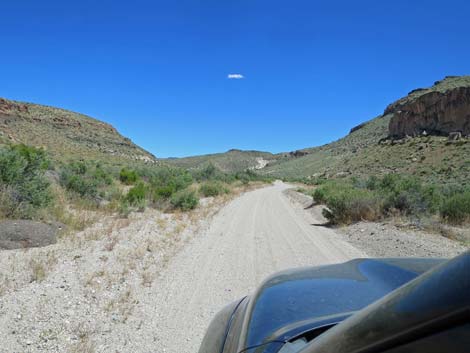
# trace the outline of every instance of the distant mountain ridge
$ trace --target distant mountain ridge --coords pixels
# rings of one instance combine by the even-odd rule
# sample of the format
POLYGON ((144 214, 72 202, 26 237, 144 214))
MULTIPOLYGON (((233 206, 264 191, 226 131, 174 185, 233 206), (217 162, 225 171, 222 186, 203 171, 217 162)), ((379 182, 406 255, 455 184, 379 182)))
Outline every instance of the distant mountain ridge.
POLYGON ((0 98, 0 143, 22 143, 44 148, 55 158, 60 160, 67 159, 84 159, 137 161, 147 163, 156 163, 156 157, 135 144, 129 139, 123 136, 111 125, 85 115, 58 108, 30 103, 26 103, 0 98))
POLYGON ((273 161, 277 158, 274 154, 267 152, 248 150, 231 149, 227 152, 179 158, 173 158, 163 159, 161 160, 175 166, 190 169, 196 169, 211 164, 220 170, 229 173, 243 171, 248 169, 257 170, 264 168, 268 163, 273 161))
POLYGON ((111 125, 81 114, 61 109, 29 103, 24 103, 0 98, 0 143, 22 143, 45 148, 51 155, 60 160, 77 158, 113 161, 132 161, 147 163, 161 163, 188 169, 198 169, 211 163, 223 172, 232 173, 250 169, 262 174, 280 178, 315 178, 319 177, 334 178, 349 176, 363 177, 395 172, 416 175, 429 180, 443 182, 470 182, 470 139, 466 136, 470 127, 470 76, 449 76, 430 87, 413 90, 406 96, 387 106, 382 115, 353 127, 348 135, 336 141, 322 146, 275 154, 269 152, 233 149, 226 152, 182 158, 159 159, 121 135, 111 125), (452 134, 452 141, 446 137, 452 134))

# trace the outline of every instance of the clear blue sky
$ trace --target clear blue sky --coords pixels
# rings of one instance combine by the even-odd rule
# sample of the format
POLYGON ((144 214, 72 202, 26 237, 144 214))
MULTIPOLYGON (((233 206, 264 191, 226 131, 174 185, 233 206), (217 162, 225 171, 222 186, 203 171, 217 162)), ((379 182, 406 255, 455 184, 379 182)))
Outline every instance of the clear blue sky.
POLYGON ((343 136, 352 126, 380 114, 387 104, 415 88, 429 85, 447 75, 470 74, 470 3, 466 0, 323 1, 307 0, 194 0, 142 1, 96 0, 64 1, 15 0, 2 2, 0 12, 0 96, 61 107, 81 112, 111 123, 123 134, 159 157, 192 155, 227 150, 231 148, 267 150, 277 152, 322 144, 343 136), (230 73, 243 74, 245 79, 227 79, 230 73))

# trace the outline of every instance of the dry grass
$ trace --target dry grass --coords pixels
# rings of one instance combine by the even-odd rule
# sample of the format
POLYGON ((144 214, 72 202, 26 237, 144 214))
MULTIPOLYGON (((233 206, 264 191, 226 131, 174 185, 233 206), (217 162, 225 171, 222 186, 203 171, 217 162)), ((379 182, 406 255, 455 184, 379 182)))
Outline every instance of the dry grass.
POLYGON ((86 337, 80 339, 79 342, 74 345, 69 349, 69 353, 94 353, 96 352, 95 348, 95 344, 93 342, 90 337, 86 336, 86 337))
POLYGON ((88 287, 96 287, 100 286, 101 282, 99 279, 104 277, 105 275, 105 271, 101 270, 90 274, 89 275, 85 282, 85 286, 88 287))
POLYGON ((104 250, 108 251, 109 252, 113 251, 115 247, 118 243, 118 237, 116 236, 112 237, 110 237, 107 242, 106 242, 104 246, 104 250))
POLYGON ((142 281, 142 285, 146 287, 150 287, 151 286, 153 282, 156 274, 148 270, 145 270, 141 275, 142 281))
POLYGON ((137 302, 133 298, 131 290, 127 289, 122 292, 117 298, 111 300, 105 305, 104 310, 109 313, 113 312, 119 314, 121 317, 121 322, 124 323, 128 320, 129 316, 132 314, 134 307, 137 302))
POLYGON ((4 295, 6 293, 10 286, 10 282, 9 278, 7 278, 4 274, 0 274, 0 296, 4 295))
POLYGON ((41 282, 45 279, 46 275, 46 269, 43 263, 36 260, 32 259, 29 265, 31 269, 31 282, 41 282))
POLYGON ((177 223, 173 229, 172 234, 173 236, 177 236, 179 235, 185 230, 187 226, 186 222, 184 222, 180 221, 178 224, 177 223))
POLYGON ((467 223, 467 225, 458 226, 454 226, 444 223, 439 220, 424 220, 422 229, 430 233, 438 234, 449 239, 460 242, 463 246, 470 247, 470 228, 467 223))
POLYGON ((168 225, 168 221, 167 218, 163 217, 158 217, 156 221, 157 226, 162 230, 166 229, 168 225))
POLYGON ((70 353, 95 353, 96 350, 95 345, 91 338, 93 334, 92 330, 82 323, 80 323, 74 331, 77 333, 78 342, 70 347, 68 351, 70 353))
POLYGON ((42 256, 32 257, 29 261, 28 265, 30 270, 30 282, 42 282, 53 269, 57 262, 58 261, 55 253, 51 251, 39 255, 44 255, 42 256))

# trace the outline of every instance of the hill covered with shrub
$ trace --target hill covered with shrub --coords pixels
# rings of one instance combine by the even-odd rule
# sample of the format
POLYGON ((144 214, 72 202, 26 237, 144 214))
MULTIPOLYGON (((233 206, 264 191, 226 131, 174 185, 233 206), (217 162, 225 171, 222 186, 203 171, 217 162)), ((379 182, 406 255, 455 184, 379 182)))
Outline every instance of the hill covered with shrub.
MULTIPOLYGON (((423 181, 448 184, 461 183, 469 183, 470 167, 470 139, 462 134, 456 140, 452 140, 442 131, 436 132, 442 121, 437 118, 449 110, 448 116, 455 120, 455 130, 461 126, 470 126, 470 110, 464 107, 470 99, 470 76, 449 77, 437 82, 430 88, 413 90, 407 96, 388 106, 385 110, 384 114, 353 128, 348 135, 336 141, 322 146, 304 149, 299 157, 294 157, 284 154, 284 158, 277 158, 260 171, 262 174, 280 178, 299 179, 332 178, 382 176, 391 173, 395 173, 419 177, 423 181), (418 133, 409 136, 393 138, 398 114, 401 121, 411 115, 410 130, 417 129, 418 133), (415 115, 420 111, 427 114, 420 120, 415 115), (407 115, 400 109, 407 109, 411 112, 407 115), (460 114, 455 116, 452 112, 460 114)), ((400 126, 406 126, 406 122, 402 122, 400 126)))
POLYGON ((52 158, 56 160, 66 161, 70 159, 91 159, 103 161, 110 163, 128 163, 132 162, 143 163, 155 163, 156 159, 153 155, 135 144, 129 139, 121 135, 113 126, 85 115, 62 109, 36 104, 19 102, 0 98, 0 144, 25 144, 45 149, 52 158))

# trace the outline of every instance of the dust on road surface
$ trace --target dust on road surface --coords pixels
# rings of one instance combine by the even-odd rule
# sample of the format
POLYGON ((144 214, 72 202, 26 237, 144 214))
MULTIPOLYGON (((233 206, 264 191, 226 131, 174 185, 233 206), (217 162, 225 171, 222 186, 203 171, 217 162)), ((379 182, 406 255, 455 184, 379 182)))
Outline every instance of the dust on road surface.
POLYGON ((222 209, 214 219, 209 230, 197 237, 182 250, 169 264, 156 283, 158 291, 149 304, 153 309, 147 312, 144 321, 157 321, 155 325, 154 339, 149 348, 153 345, 153 351, 172 353, 188 353, 197 352, 205 330, 214 314, 227 304, 250 293, 270 274, 288 268, 310 265, 319 265, 342 262, 359 257, 365 257, 365 254, 344 242, 331 229, 313 226, 302 209, 294 207, 283 193, 289 186, 277 181, 273 186, 249 192, 236 199, 222 209))

